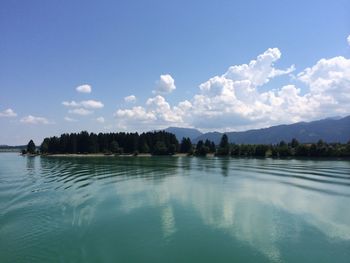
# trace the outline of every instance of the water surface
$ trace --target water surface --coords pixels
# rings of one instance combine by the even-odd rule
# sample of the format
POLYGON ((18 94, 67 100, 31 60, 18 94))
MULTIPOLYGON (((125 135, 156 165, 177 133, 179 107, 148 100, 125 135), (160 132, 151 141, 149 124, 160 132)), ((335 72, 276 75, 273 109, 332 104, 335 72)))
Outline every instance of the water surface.
POLYGON ((91 157, 87 158, 57 157, 22 157, 12 153, 1 153, 0 158, 0 262, 189 262, 350 262, 350 161, 247 159, 178 157, 91 157))

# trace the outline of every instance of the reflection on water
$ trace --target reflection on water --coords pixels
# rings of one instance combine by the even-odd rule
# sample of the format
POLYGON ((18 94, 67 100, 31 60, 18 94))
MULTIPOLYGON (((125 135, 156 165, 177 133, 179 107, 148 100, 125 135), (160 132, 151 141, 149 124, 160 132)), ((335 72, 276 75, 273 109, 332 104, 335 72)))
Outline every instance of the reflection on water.
MULTIPOLYGON (((193 178, 180 177, 170 178, 157 187, 149 186, 153 189, 146 189, 143 181, 130 180, 116 186, 116 193, 122 202, 122 206, 126 212, 148 205, 163 207, 175 202, 186 206, 190 205, 199 214, 202 221, 206 225, 230 234, 234 238, 247 243, 264 254, 271 260, 280 261, 279 240, 286 238, 284 231, 286 220, 277 211, 281 210, 301 218, 330 238, 350 241, 350 221, 349 198, 344 194, 349 192, 348 185, 344 180, 335 182, 345 182, 343 187, 328 185, 336 193, 343 197, 331 196, 326 192, 322 192, 324 185, 315 185, 314 181, 302 181, 291 166, 289 171, 285 169, 278 179, 274 178, 280 166, 273 165, 269 167, 274 175, 262 178, 256 168, 266 160, 259 161, 251 160, 245 162, 257 162, 253 165, 244 167, 246 171, 242 172, 241 160, 232 161, 232 165, 226 160, 214 159, 210 164, 206 163, 198 170, 208 172, 212 178, 203 178, 198 175, 193 178), (320 192, 308 191, 300 187, 293 187, 293 184, 307 186, 319 187, 320 192), (214 177, 219 172, 224 176, 231 172, 234 180, 214 177), (238 174, 236 168, 241 171, 238 174), (291 184, 286 184, 287 180, 291 184)), ((287 227, 294 237, 301 235, 298 223, 287 227)), ((193 166, 201 166, 198 160, 193 160, 193 166)), ((306 170, 300 170, 299 173, 308 176, 306 170)), ((163 226, 165 236, 169 235, 169 231, 163 226)), ((173 222, 173 216, 171 211, 171 222, 173 222)), ((305 169, 307 165, 298 167, 305 169)))
MULTIPOLYGON (((95 228, 99 229, 104 225, 112 227, 107 238, 113 240, 124 231, 123 226, 137 219, 144 226, 135 234, 131 228, 129 233, 134 233, 132 245, 139 248, 144 247, 151 251, 157 248, 157 253, 172 254, 181 243, 179 239, 186 229, 188 237, 188 246, 196 246, 218 238, 218 233, 230 237, 231 250, 223 251, 232 259, 239 257, 231 251, 243 251, 242 247, 248 247, 265 256, 267 261, 286 262, 291 258, 299 262, 302 258, 301 250, 289 251, 288 246, 304 246, 304 253, 312 253, 313 260, 325 260, 334 256, 330 252, 338 252, 337 262, 345 262, 350 256, 350 161, 323 161, 291 160, 169 157, 106 158, 21 158, 7 155, 0 157, 0 179, 3 183, 0 187, 0 207, 4 211, 1 215, 0 241, 11 241, 10 232, 22 235, 24 230, 16 227, 17 219, 30 208, 47 220, 46 229, 40 236, 59 236, 65 231, 73 232, 76 242, 77 250, 82 251, 84 242, 94 242, 89 237, 95 228), (162 253, 162 247, 154 247, 154 242, 158 241, 157 228, 161 233, 160 242, 167 244, 162 253), (152 234, 145 242, 143 236, 149 229, 152 234), (15 191, 21 192, 21 198, 14 196, 15 191), (35 184, 26 183, 26 179, 32 181, 35 176, 35 184), (193 243, 191 238, 196 238, 197 245, 193 243), (25 169, 19 169, 24 161, 25 169), (4 200, 10 200, 10 207, 4 200), (13 161, 12 167, 8 160, 13 161)), ((5 259, 14 258, 13 254, 16 250, 9 247, 11 243, 0 242, 0 249, 7 251, 5 259)), ((28 217, 34 225, 40 221, 30 213, 28 217)), ((118 249, 107 252, 116 257, 118 249)), ((40 238, 32 241, 29 236, 27 242, 40 242, 40 238)), ((207 247, 208 253, 215 248, 207 247)), ((151 255, 142 254, 144 258, 151 255)), ((77 259, 83 256, 78 253, 77 259)), ((194 255, 191 261, 196 261, 194 255)))
POLYGON ((26 159, 26 166, 28 170, 29 171, 33 171, 35 168, 35 162, 36 158, 34 157, 28 156, 26 159))
POLYGON ((162 230, 164 234, 164 237, 169 237, 176 232, 175 222, 174 215, 173 211, 172 206, 169 205, 163 208, 162 209, 161 216, 162 226, 162 230))

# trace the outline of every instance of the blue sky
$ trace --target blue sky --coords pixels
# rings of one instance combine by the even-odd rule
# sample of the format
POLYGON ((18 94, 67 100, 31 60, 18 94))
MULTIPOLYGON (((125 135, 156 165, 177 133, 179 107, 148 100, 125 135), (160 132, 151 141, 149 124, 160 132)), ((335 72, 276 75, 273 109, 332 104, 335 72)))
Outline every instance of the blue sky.
POLYGON ((0 144, 22 144, 33 138, 38 145, 44 137, 75 131, 144 131, 172 126, 195 127, 203 131, 216 130, 241 130, 299 121, 306 121, 332 116, 350 115, 350 74, 349 69, 350 45, 347 41, 350 31, 350 1, 125 1, 35 1, 2 1, 0 12, 0 119, 0 144), (91 92, 79 92, 76 88, 83 85, 82 90, 91 92))

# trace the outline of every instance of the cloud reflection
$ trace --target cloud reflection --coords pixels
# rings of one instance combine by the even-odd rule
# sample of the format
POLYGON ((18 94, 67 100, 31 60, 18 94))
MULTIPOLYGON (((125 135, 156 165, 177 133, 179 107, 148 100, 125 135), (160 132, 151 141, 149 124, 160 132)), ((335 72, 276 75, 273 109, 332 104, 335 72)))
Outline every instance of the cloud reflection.
MULTIPOLYGON (((333 191, 348 191, 348 186, 327 185, 288 176, 283 176, 279 166, 269 168, 282 174, 280 178, 266 174, 262 179, 258 172, 248 168, 244 171, 237 171, 226 160, 222 163, 214 158, 209 165, 208 160, 195 158, 191 161, 192 169, 185 171, 191 176, 171 176, 159 181, 145 182, 145 180, 131 180, 115 185, 117 194, 125 212, 130 212, 135 209, 147 206, 160 207, 161 228, 165 238, 173 235, 181 226, 175 226, 173 204, 179 204, 196 212, 206 226, 227 233, 237 240, 249 245, 265 255, 272 261, 281 261, 279 242, 285 238, 298 238, 298 234, 302 229, 300 223, 304 222, 318 229, 318 231, 331 239, 336 239, 345 241, 350 240, 350 212, 348 208, 349 198, 345 196, 333 196, 320 191, 312 191, 286 184, 285 182, 299 184, 306 186, 334 188, 333 191)), ((302 172, 307 176, 307 171, 302 172)))

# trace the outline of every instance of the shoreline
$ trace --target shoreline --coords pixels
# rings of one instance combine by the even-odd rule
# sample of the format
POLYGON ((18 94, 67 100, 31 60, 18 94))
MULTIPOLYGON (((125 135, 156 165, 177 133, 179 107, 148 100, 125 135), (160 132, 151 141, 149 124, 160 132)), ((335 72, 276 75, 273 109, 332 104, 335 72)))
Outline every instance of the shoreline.
MULTIPOLYGON (((154 155, 147 153, 143 153, 135 155, 133 154, 116 154, 118 155, 112 154, 95 153, 93 154, 40 154, 37 156, 50 157, 151 157, 155 156, 160 157, 158 156, 177 157, 191 157, 187 154, 183 153, 178 153, 171 155, 154 155)), ((208 153, 207 157, 210 156, 214 156, 214 154, 210 155, 208 153)))
POLYGON ((49 157, 55 158, 53 157, 66 158, 70 157, 83 158, 104 157, 108 158, 129 157, 189 157, 208 158, 212 158, 216 157, 220 158, 245 159, 265 159, 288 160, 339 160, 350 161, 350 157, 297 157, 293 156, 287 157, 270 157, 272 156, 267 157, 249 156, 216 156, 215 154, 211 153, 204 156, 189 155, 184 153, 178 153, 171 155, 153 155, 149 153, 144 153, 136 155, 132 154, 116 154, 118 155, 110 154, 95 153, 93 154, 18 154, 21 156, 34 157, 38 156, 43 157, 49 157))

